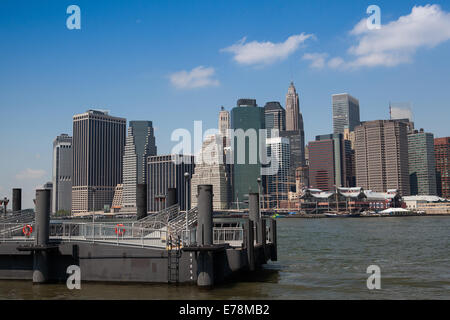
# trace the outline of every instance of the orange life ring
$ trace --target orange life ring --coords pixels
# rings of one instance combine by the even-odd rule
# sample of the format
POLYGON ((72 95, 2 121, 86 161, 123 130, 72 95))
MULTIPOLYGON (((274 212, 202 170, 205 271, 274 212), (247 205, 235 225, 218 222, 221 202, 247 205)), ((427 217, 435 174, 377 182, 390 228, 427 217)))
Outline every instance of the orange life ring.
POLYGON ((29 225, 25 225, 22 230, 24 235, 28 237, 29 236, 30 236, 33 231, 33 230, 32 226, 28 224, 29 225))
POLYGON ((123 225, 124 224, 117 224, 116 228, 115 229, 115 233, 119 235, 124 235, 125 233, 125 229, 123 228, 122 229, 119 227, 123 227, 123 225))

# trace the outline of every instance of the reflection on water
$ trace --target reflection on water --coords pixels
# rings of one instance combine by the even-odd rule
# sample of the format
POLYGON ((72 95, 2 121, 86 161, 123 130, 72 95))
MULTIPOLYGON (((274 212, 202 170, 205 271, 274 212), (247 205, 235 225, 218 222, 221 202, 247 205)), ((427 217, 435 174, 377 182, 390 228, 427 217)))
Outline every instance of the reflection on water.
POLYGON ((270 262, 261 270, 230 283, 217 286, 212 289, 203 289, 188 285, 166 285, 82 283, 82 290, 68 290, 65 284, 32 285, 30 281, 0 281, 0 299, 255 299, 450 299, 450 243, 449 239, 450 217, 405 217, 401 218, 333 219, 278 219, 278 262, 270 262), (366 286, 367 277, 366 270, 368 266, 374 264, 381 267, 381 290, 368 290, 366 286))

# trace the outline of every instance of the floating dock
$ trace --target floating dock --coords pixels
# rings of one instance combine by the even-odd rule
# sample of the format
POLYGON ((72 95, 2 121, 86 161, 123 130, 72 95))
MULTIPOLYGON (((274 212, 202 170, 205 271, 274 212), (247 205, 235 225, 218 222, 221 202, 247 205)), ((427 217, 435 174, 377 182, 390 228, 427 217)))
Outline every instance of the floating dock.
POLYGON ((276 220, 267 217, 261 217, 258 194, 249 194, 249 214, 236 217, 213 217, 212 199, 213 194, 212 185, 199 185, 198 190, 198 207, 182 213, 177 204, 168 204, 168 208, 156 214, 133 221, 118 221, 105 223, 62 221, 50 221, 50 190, 36 190, 36 210, 34 219, 30 219, 29 212, 23 221, 0 220, 0 279, 30 280, 34 283, 65 282, 69 276, 67 270, 69 266, 75 265, 80 267, 82 281, 157 283, 189 283, 201 286, 211 286, 225 281, 236 273, 253 271, 269 261, 277 261, 276 220))

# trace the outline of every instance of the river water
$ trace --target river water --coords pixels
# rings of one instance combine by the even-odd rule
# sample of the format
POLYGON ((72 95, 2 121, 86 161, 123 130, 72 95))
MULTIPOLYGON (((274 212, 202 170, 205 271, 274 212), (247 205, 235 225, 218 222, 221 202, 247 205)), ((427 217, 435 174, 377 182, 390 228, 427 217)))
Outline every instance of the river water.
POLYGON ((82 283, 81 290, 68 290, 65 284, 32 285, 31 281, 0 281, 0 299, 193 299, 197 300, 204 299, 450 299, 450 217, 410 217, 335 219, 278 219, 278 262, 270 262, 260 271, 239 281, 218 286, 212 289, 201 289, 195 286, 151 285, 82 283), (369 265, 378 265, 381 270, 381 290, 367 290, 366 280, 370 276, 366 272, 369 265))

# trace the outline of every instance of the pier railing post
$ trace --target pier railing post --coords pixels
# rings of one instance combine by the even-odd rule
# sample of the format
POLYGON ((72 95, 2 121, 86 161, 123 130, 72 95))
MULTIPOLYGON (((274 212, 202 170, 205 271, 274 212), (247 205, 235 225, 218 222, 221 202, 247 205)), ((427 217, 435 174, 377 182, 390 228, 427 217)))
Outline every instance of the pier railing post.
MULTIPOLYGON (((38 247, 46 247, 49 242, 50 211, 50 189, 36 189, 36 209, 35 216, 36 232, 35 245, 38 247)), ((48 265, 47 252, 44 250, 34 251, 33 276, 33 283, 45 283, 48 279, 48 265)))
MULTIPOLYGON (((212 217, 213 207, 212 205, 213 189, 212 185, 198 185, 198 216, 197 233, 196 237, 197 245, 201 247, 213 245, 213 221, 212 217)), ((200 251, 198 257, 198 265, 197 286, 212 286, 214 282, 213 253, 210 251, 200 251)))

